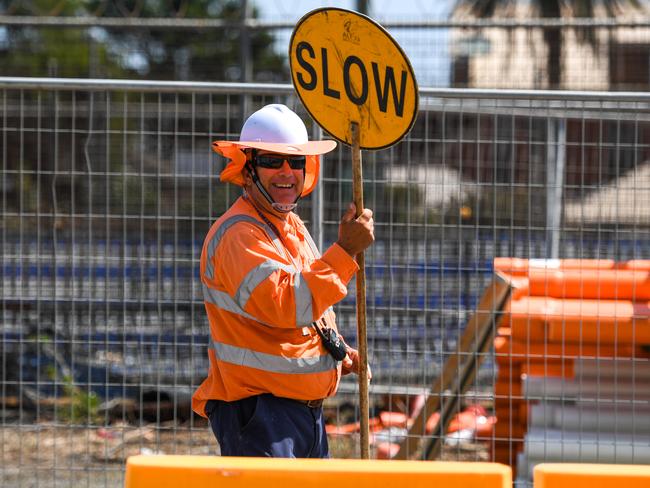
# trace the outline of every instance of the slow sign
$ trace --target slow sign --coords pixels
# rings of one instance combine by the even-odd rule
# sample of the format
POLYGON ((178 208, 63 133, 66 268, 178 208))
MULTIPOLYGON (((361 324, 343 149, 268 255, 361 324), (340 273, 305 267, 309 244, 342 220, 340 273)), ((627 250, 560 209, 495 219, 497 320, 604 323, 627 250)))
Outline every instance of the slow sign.
POLYGON ((325 8, 311 11, 299 21, 291 37, 289 55, 293 84, 301 100, 314 119, 335 138, 347 144, 353 144, 350 129, 351 122, 358 122, 361 149, 380 149, 397 143, 410 129, 415 121, 418 105, 418 93, 416 80, 410 63, 398 44, 382 27, 367 17, 355 12, 334 8, 325 8))

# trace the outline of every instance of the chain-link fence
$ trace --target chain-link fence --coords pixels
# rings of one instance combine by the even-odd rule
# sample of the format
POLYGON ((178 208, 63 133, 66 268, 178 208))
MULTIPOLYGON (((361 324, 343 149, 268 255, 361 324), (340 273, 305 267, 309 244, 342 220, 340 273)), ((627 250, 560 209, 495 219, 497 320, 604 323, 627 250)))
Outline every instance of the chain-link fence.
MULTIPOLYGON (((321 135, 288 85, 253 85, 1 78, 0 82, 1 236, 1 291, 0 485, 112 486, 121 482, 125 456, 141 452, 213 454, 219 451, 206 423, 190 412, 190 395, 207 371, 208 328, 197 276, 202 240, 210 225, 240 193, 217 180, 224 161, 210 151, 211 140, 236 138, 245 114, 266 103, 284 102, 303 116, 315 138, 321 135)), ((426 398, 493 274, 494 257, 638 260, 650 255, 650 97, 643 94, 478 91, 422 89, 420 113, 411 134, 393 148, 363 154, 366 205, 375 211, 377 241, 366 254, 369 353, 373 374, 370 396, 373 455, 388 457, 407 432, 408 420, 426 398)), ((500 371, 491 350, 462 400, 475 420, 445 436, 444 459, 494 460, 505 447, 512 456, 525 433, 491 430, 496 401, 523 395, 512 386, 496 393, 500 371), (478 420, 489 428, 477 436, 478 420)), ((299 212, 323 247, 336 240, 339 218, 351 197, 351 153, 345 146, 325 157, 319 190, 300 203, 299 212)), ((337 396, 325 403, 333 457, 358 457, 356 384, 346 378, 337 396)), ((354 345, 356 332, 354 286, 336 310, 343 335, 354 345)), ((639 392, 631 426, 638 429, 647 422, 648 398, 639 392)), ((638 302, 634 313, 641 327, 648 324, 647 302, 638 302)), ((632 365, 640 379, 649 360, 640 355, 632 365)), ((639 434, 636 449, 650 449, 650 442, 639 434)), ((577 429, 566 424, 559 433, 577 429)))

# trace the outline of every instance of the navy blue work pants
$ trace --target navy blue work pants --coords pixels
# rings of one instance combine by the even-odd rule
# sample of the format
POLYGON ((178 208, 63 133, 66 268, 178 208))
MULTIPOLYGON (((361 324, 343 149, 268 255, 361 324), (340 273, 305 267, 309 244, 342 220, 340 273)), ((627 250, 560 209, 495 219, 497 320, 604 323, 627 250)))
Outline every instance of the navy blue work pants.
POLYGON ((222 456, 247 456, 293 458, 329 458, 329 453, 322 408, 312 408, 300 402, 267 394, 263 394, 231 402, 211 400, 207 403, 205 410, 220 447, 222 456))

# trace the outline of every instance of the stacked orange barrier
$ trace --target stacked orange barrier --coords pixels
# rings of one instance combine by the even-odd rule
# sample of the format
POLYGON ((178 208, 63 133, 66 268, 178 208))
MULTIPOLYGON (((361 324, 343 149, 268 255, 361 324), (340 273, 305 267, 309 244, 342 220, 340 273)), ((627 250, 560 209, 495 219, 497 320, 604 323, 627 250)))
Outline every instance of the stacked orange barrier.
POLYGON ((495 411, 497 419, 492 459, 515 468, 517 453, 523 449, 531 403, 524 398, 523 380, 528 377, 545 377, 572 378, 574 374, 574 363, 576 359, 636 358, 649 356, 641 345, 650 344, 650 261, 637 260, 618 263, 610 260, 530 260, 511 258, 496 258, 494 262, 494 269, 510 276, 515 289, 503 315, 495 345, 498 374, 495 386, 495 411))

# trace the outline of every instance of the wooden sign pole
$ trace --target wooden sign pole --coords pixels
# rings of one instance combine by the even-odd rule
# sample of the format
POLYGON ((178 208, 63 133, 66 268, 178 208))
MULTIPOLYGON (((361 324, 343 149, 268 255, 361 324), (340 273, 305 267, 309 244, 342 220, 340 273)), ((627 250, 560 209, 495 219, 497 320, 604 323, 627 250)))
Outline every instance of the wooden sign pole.
MULTIPOLYGON (((365 257, 363 252, 356 255, 356 260, 359 267, 356 278, 357 331, 357 339, 359 358, 359 373, 358 377, 359 385, 360 425, 360 451, 361 459, 369 459, 369 410, 368 387, 368 355, 366 321, 366 294, 365 271, 365 257)), ((358 217, 364 209, 363 196, 363 184, 360 142, 360 131, 358 123, 352 121, 350 128, 352 143, 353 187, 353 200, 355 204, 358 217)))
MULTIPOLYGON (((410 62, 399 45, 385 29, 371 19, 359 13, 339 8, 318 8, 301 17, 293 31, 289 45, 289 60, 293 84, 301 101, 313 119, 333 138, 352 147, 353 199, 359 217, 364 208, 361 162, 361 150, 383 149, 398 143, 413 126, 418 113, 419 101, 417 82, 410 62), (316 51, 322 62, 316 62, 316 51), (361 126, 364 131, 361 141, 361 126), (373 76, 369 76, 371 67, 373 76)), ((363 252, 355 256, 359 269, 356 280, 357 304, 357 330, 359 361, 360 455, 362 459, 369 459, 368 351, 367 347, 365 261, 363 252)))

